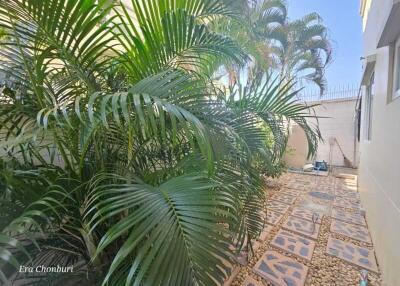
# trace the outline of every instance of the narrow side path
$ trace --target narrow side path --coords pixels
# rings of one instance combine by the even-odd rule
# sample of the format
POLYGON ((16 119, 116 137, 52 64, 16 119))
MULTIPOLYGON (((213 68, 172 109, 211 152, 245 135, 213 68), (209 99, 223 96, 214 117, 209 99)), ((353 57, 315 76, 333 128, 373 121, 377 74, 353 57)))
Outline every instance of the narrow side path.
POLYGON ((344 286, 359 285, 360 274, 363 269, 368 271, 369 285, 374 286, 381 286, 381 278, 369 232, 364 216, 357 187, 357 176, 336 177, 331 175, 327 176, 317 176, 289 173, 285 173, 281 178, 271 182, 277 187, 268 189, 266 194, 268 202, 266 212, 267 227, 257 245, 257 249, 254 256, 244 262, 230 285, 235 286, 261 286, 266 285, 299 286, 308 285, 313 286, 326 285, 344 286))

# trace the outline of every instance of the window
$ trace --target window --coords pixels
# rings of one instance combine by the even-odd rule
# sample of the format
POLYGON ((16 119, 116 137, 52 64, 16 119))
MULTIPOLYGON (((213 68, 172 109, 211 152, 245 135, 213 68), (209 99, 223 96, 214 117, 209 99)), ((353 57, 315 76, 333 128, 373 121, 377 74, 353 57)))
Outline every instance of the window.
POLYGON ((375 76, 374 72, 373 72, 370 77, 366 92, 365 109, 365 140, 370 141, 372 137, 371 135, 372 127, 373 104, 374 94, 374 76, 375 76))

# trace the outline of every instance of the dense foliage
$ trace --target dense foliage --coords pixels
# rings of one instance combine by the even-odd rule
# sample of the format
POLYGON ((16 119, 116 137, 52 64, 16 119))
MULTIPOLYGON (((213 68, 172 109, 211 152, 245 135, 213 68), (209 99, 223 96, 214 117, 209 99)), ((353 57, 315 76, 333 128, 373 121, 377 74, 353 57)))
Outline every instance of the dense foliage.
POLYGON ((258 71, 246 85, 239 83, 225 88, 211 79, 217 70, 230 66, 245 67, 254 58, 239 41, 217 31, 215 21, 227 23, 244 21, 222 0, 133 0, 124 4, 113 4, 105 0, 0 0, 0 24, 3 36, 0 49, 0 70, 4 75, 0 106, 0 281, 42 285, 55 285, 59 282, 86 285, 215 285, 226 278, 232 255, 229 246, 235 243, 239 249, 258 236, 264 224, 261 212, 265 208, 263 172, 273 175, 281 169, 281 160, 286 147, 288 122, 293 121, 300 125, 308 135, 310 156, 314 153, 320 136, 317 128, 309 125, 306 120, 312 114, 309 107, 297 101, 292 80, 273 76, 264 69, 258 71), (74 273, 39 274, 17 273, 20 265, 42 265, 74 266, 74 273))

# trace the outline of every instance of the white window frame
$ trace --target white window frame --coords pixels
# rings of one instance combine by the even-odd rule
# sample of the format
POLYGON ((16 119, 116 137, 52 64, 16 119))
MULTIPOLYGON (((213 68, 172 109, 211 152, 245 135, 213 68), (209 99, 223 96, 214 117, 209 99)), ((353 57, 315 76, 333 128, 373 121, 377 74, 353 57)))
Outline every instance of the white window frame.
POLYGON ((393 71, 393 91, 392 100, 393 100, 400 97, 400 37, 396 42, 394 46, 393 71))
POLYGON ((364 140, 368 142, 370 142, 372 138, 372 123, 373 111, 374 95, 375 89, 374 91, 375 77, 375 71, 373 71, 370 76, 368 84, 366 89, 365 104, 364 131, 364 140))

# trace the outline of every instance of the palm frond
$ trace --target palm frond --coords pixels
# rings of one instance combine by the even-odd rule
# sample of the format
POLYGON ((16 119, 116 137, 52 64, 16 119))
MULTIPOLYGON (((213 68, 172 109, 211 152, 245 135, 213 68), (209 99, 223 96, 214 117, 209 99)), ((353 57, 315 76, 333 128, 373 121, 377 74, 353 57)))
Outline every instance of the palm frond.
POLYGON ((224 270, 230 260, 228 253, 229 240, 222 239, 228 231, 222 226, 229 209, 233 211, 235 207, 229 199, 230 194, 212 191, 219 185, 198 174, 190 174, 174 178, 158 186, 153 187, 140 182, 108 175, 98 177, 90 199, 91 202, 87 209, 87 215, 92 217, 92 228, 96 228, 100 222, 116 217, 124 217, 107 231, 99 243, 97 251, 98 256, 122 236, 126 236, 125 242, 120 246, 104 280, 104 285, 117 271, 125 260, 129 260, 129 267, 123 270, 127 285, 139 285, 143 283, 151 285, 188 285, 197 283, 201 285, 217 285, 216 281, 222 282, 226 274, 224 270), (103 180, 111 181, 106 184, 99 184, 103 180), (225 206, 226 210, 220 209, 221 204, 225 206))

